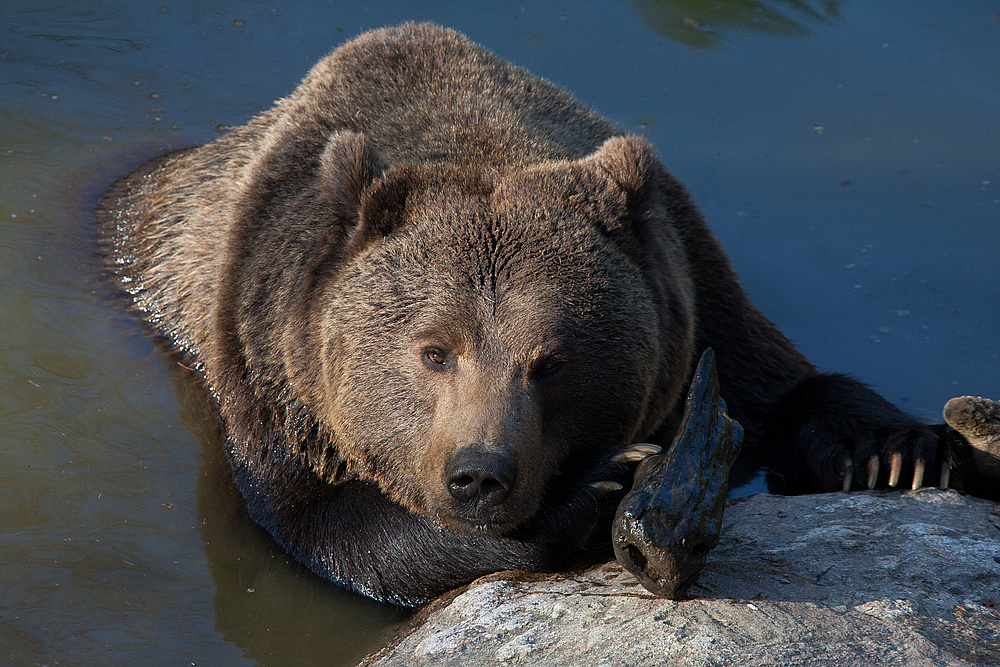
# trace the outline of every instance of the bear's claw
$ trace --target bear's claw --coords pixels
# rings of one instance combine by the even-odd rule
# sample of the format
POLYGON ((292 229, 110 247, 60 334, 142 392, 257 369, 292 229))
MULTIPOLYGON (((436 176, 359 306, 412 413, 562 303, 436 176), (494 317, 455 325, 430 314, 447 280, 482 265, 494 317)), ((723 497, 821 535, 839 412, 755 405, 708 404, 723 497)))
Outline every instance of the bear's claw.
POLYGON ((913 477, 911 488, 912 490, 916 490, 922 487, 926 464, 923 458, 919 458, 915 461, 913 477))
POLYGON ((589 486, 594 489, 606 493, 611 493, 624 489, 623 485, 617 482, 609 480, 605 481, 592 482, 589 486))
POLYGON ((851 491, 850 490, 853 479, 853 459, 849 456, 844 456, 842 462, 842 480, 843 478, 842 491, 845 492, 851 491))
POLYGON ((942 489, 948 489, 950 480, 951 467, 950 461, 946 460, 941 463, 940 481, 939 486, 942 489))
MULTIPOLYGON (((898 486, 902 471, 902 453, 896 452, 891 455, 888 485, 892 488, 898 486)), ((868 489, 874 489, 878 478, 881 467, 878 455, 873 455, 868 459, 866 484, 868 489)), ((915 491, 923 487, 926 470, 926 462, 924 458, 917 458, 914 462, 913 474, 911 489, 915 491)), ((847 456, 843 458, 842 471, 842 490, 847 493, 852 488, 854 463, 851 457, 847 456)), ((941 464, 938 488, 945 490, 949 488, 952 462, 949 454, 941 464)))
MULTIPOLYGON (((658 445, 649 443, 634 443, 629 445, 620 452, 612 457, 611 461, 615 463, 635 464, 644 461, 649 457, 661 453, 663 448, 658 445)), ((601 480, 589 484, 589 487, 599 492, 607 494, 613 493, 624 489, 624 485, 618 482, 611 480, 601 480)))
POLYGON ((902 466, 902 453, 897 451, 892 454, 890 471, 888 483, 890 488, 895 488, 898 484, 902 466))
POLYGON ((869 489, 874 489, 877 479, 880 467, 879 457, 877 455, 873 455, 869 458, 868 465, 868 474, 867 485, 869 489))
POLYGON ((611 461, 622 463, 636 463, 641 461, 652 455, 658 454, 662 452, 662 448, 658 445, 647 443, 635 443, 613 457, 611 461))

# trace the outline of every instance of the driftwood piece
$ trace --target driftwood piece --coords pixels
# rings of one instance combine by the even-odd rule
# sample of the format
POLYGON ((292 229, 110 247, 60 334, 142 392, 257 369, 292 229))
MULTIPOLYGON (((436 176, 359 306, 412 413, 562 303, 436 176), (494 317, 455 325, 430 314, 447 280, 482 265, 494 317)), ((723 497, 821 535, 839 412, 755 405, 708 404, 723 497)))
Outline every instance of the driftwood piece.
POLYGON ((703 568, 708 552, 717 545, 727 496, 729 471, 740 449, 743 437, 742 427, 727 415, 724 401, 720 398, 714 352, 709 348, 703 353, 690 387, 680 428, 671 446, 665 453, 649 457, 636 469, 634 486, 619 505, 611 532, 617 560, 651 592, 664 598, 677 599, 683 596, 703 568))

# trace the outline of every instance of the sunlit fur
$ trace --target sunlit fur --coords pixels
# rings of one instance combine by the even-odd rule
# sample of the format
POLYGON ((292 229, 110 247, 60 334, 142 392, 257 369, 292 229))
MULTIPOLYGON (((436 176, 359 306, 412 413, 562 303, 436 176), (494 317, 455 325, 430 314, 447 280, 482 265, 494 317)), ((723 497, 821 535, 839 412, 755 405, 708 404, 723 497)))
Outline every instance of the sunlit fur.
POLYGON ((747 300, 723 252, 683 188, 641 138, 629 136, 554 86, 493 56, 456 33, 430 25, 407 25, 363 34, 319 62, 290 97, 211 144, 174 153, 145 164, 110 188, 98 211, 102 242, 117 275, 147 319, 201 374, 218 404, 235 479, 253 516, 292 554, 322 576, 378 599, 413 605, 488 572, 509 568, 551 570, 598 561, 610 553, 608 526, 621 488, 631 484, 631 467, 618 454, 635 440, 669 444, 672 420, 698 355, 708 345, 716 350, 723 397, 745 428, 748 448, 758 447, 789 485, 799 490, 840 489, 845 462, 900 452, 909 466, 918 455, 937 470, 938 437, 850 379, 820 375, 747 300), (503 503, 467 502, 448 491, 447 462, 470 449, 498 455, 513 483, 503 503))

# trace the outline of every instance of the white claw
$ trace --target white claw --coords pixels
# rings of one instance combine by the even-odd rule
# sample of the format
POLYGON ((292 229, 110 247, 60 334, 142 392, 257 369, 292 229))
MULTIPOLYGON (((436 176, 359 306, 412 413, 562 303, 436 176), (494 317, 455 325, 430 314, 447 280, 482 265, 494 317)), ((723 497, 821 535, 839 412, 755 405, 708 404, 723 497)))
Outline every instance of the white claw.
POLYGON ((898 484, 902 466, 902 455, 899 451, 892 454, 889 480, 889 486, 895 488, 898 484))
POLYGON ((853 479, 853 462, 850 456, 845 456, 842 463, 843 475, 843 483, 842 490, 846 492, 850 491, 851 486, 853 479))
POLYGON ((878 476, 880 464, 877 454, 870 457, 868 464, 868 472, 867 485, 869 489, 874 489, 878 476))
POLYGON ((589 484, 590 486, 596 490, 606 493, 612 493, 623 489, 624 487, 619 483, 612 481, 600 481, 589 484))
POLYGON ((917 490, 923 486, 923 480, 925 472, 925 462, 921 457, 915 462, 913 479, 911 487, 912 490, 917 490))
POLYGON ((950 476, 950 470, 951 470, 949 462, 947 461, 942 462, 939 486, 940 489, 945 490, 949 488, 950 476))
POLYGON ((612 460, 616 462, 639 462, 651 455, 658 454, 662 451, 661 447, 657 445, 644 443, 637 443, 630 446, 626 449, 613 457, 612 460))
POLYGON ((629 463, 642 461, 650 455, 642 452, 630 450, 626 450, 612 457, 612 462, 629 463))

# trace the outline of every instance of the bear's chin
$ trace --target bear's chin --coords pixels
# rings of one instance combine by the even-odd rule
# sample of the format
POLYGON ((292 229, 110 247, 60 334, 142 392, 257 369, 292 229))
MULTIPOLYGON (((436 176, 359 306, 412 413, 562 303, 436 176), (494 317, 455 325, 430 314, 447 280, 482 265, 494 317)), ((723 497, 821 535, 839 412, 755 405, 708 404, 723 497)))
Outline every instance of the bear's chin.
POLYGON ((432 513, 432 519, 438 527, 445 527, 467 533, 491 535, 504 535, 515 531, 531 521, 535 513, 513 515, 501 508, 494 508, 490 516, 482 517, 470 517, 445 511, 432 513))
POLYGON ((434 521, 441 527, 445 527, 466 533, 496 536, 505 535, 515 531, 527 521, 527 519, 519 521, 495 522, 496 521, 474 522, 455 517, 445 516, 437 516, 434 521))

